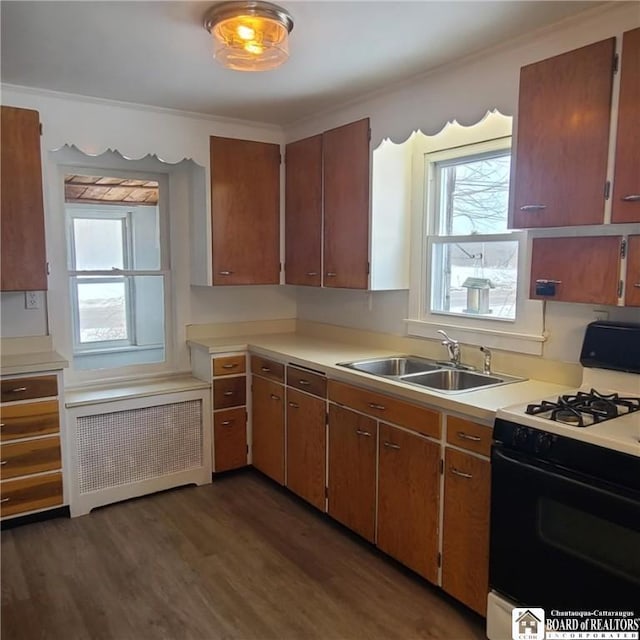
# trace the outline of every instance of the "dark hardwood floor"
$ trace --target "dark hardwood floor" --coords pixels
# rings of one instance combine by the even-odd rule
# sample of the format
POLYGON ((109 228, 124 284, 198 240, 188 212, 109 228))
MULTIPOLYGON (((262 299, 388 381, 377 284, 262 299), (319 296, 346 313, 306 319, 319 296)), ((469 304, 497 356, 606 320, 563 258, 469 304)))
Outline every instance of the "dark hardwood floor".
POLYGON ((213 639, 323 639, 404 639, 419 638, 462 640, 485 638, 483 620, 253 471, 217 479, 211 486, 188 487, 102 508, 77 519, 57 519, 2 531, 2 601, 1 640, 36 639, 213 639))

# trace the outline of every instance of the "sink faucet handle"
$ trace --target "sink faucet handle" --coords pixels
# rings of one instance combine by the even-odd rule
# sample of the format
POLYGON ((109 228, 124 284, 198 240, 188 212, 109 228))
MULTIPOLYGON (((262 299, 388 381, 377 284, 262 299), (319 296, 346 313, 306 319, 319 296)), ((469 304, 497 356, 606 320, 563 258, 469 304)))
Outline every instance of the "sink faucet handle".
POLYGON ((490 349, 481 345, 480 349, 484 356, 484 361, 483 372, 487 374, 491 374, 491 363, 492 353, 490 349))
POLYGON ((444 330, 437 330, 437 333, 440 333, 444 338, 443 342, 441 343, 445 345, 450 344, 457 344, 458 341, 451 338, 450 338, 444 330))

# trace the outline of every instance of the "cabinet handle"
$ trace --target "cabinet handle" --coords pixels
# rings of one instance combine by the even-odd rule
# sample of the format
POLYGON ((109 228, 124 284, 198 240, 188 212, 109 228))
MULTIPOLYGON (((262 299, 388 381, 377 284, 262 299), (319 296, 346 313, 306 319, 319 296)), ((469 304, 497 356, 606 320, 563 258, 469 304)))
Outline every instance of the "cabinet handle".
POLYGON ((466 479, 470 479, 473 477, 472 474, 467 473, 459 470, 454 467, 450 468, 451 473, 455 475, 466 479))
POLYGON ((261 369, 262 372, 271 372, 271 368, 266 366, 262 366, 261 369))
POLYGON ((386 410, 386 407, 384 405, 373 403, 369 403, 368 405, 370 408, 383 411, 384 410, 386 410))
POLYGON ((336 277, 337 275, 337 273, 335 272, 327 272, 326 275, 326 277, 336 277))
POLYGON ((481 441, 481 437, 473 435, 467 434, 464 432, 458 431, 456 435, 461 439, 475 442, 479 442, 481 441))
POLYGON ((222 421, 222 423, 220 423, 224 426, 228 426, 235 422, 235 420, 234 419, 230 419, 228 420, 222 421))
POLYGON ((298 409, 300 405, 294 402, 289 402, 288 405, 293 408, 298 409))
POLYGON ((298 383, 302 386, 308 386, 312 383, 311 382, 305 379, 299 379, 298 383))
POLYGON ((8 462, 7 460, 3 460, 1 461, 0 462, 0 466, 3 466, 7 464, 8 462))
POLYGON ((219 271, 219 275, 225 276, 229 276, 233 274, 233 271, 223 270, 224 271, 219 271))
POLYGON ((10 392, 12 393, 16 393, 23 392, 27 390, 27 387, 16 387, 18 388, 11 389, 10 392))
MULTIPOLYGON (((636 288, 640 288, 640 283, 635 283, 633 286, 636 288)), ((2 426, 4 426, 3 424, 2 426)))
POLYGON ((621 198, 622 201, 629 202, 636 202, 640 201, 640 194, 630 194, 621 198))
POLYGON ((234 368, 238 366, 238 363, 229 363, 231 364, 226 364, 222 365, 222 368, 225 369, 230 369, 234 368))
POLYGON ((536 284, 562 284, 562 281, 553 279, 537 279, 535 280, 536 284))
POLYGON ((274 394, 270 394, 271 399, 275 401, 279 401, 280 400, 280 396, 274 394))
POLYGON ((542 204, 527 204, 520 207, 520 210, 524 212, 531 212, 538 211, 546 209, 546 205, 542 204))
POLYGON ((229 397, 233 395, 234 395, 234 391, 225 391, 223 394, 224 396, 229 397))
POLYGON ((400 448, 400 446, 396 444, 391 442, 385 441, 382 445, 386 448, 397 450, 401 449, 400 448))
POLYGON ((6 426, 5 423, 0 423, 0 428, 4 428, 6 426))
POLYGON ((10 501, 10 499, 11 498, 8 497, 0 499, 0 503, 5 503, 10 501))
POLYGON ((359 429, 356 429, 356 434, 360 436, 369 437, 373 436, 372 435, 370 432, 359 429))
POLYGON ((312 271, 308 272, 306 272, 306 276, 314 276, 318 275, 318 272, 312 271))

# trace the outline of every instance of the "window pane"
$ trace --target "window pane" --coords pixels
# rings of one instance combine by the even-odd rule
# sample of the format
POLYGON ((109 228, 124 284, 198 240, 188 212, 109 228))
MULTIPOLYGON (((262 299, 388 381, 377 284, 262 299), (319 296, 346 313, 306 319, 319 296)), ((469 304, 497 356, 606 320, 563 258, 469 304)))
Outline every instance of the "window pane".
POLYGON ((440 218, 439 235, 463 235, 500 233, 507 230, 507 220, 510 168, 510 151, 503 155, 476 159, 452 164, 438 164, 439 176, 439 212, 440 218))
POLYGON ((494 241, 490 242, 433 243, 431 311, 506 319, 515 319, 517 284, 518 241, 494 241))
POLYGON ((75 270, 109 270, 113 268, 125 269, 124 256, 124 238, 123 234, 124 222, 122 218, 112 219, 90 218, 73 218, 73 224, 74 230, 75 270))
POLYGON ((157 270, 161 269, 160 248, 160 235, 158 207, 141 206, 131 209, 131 217, 132 235, 131 239, 132 251, 132 262, 131 269, 142 270, 157 270))
POLYGON ((81 343, 92 343, 119 340, 128 341, 126 283, 124 279, 115 282, 111 277, 105 282, 96 282, 96 278, 91 278, 90 283, 78 277, 77 281, 77 290, 79 330, 79 339, 81 343))

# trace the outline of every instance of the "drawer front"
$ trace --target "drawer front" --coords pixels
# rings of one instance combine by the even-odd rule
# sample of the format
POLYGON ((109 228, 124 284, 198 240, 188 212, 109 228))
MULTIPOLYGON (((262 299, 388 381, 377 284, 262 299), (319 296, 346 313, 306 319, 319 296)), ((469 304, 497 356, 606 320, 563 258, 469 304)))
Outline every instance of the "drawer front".
POLYGON ((213 376, 219 376, 243 373, 246 371, 246 359, 244 355, 235 355, 231 356, 214 357, 213 361, 213 376))
POLYGON ((5 479, 59 469, 61 468, 61 460, 60 441, 58 436, 6 444, 0 446, 0 479, 5 479))
POLYGON ((328 388, 328 394, 331 401, 350 407, 356 410, 379 418, 387 422, 393 423, 435 438, 439 438, 441 431, 441 421, 439 412, 361 388, 338 382, 329 379, 328 388))
POLYGON ((246 376, 237 376, 239 377, 217 379, 213 381, 214 403, 214 410, 244 405, 246 402, 246 376))
POLYGON ((1 402, 7 402, 53 396, 57 396, 58 393, 56 376, 40 376, 36 377, 1 379, 1 402))
POLYGON ((63 503, 62 473, 54 473, 45 475, 2 482, 0 486, 0 516, 3 517, 59 505, 63 503))
POLYGON ((287 385, 298 389, 322 398, 326 398, 327 392, 327 380, 325 376, 292 366, 287 366, 287 385))
POLYGON ((257 356, 251 356, 251 369, 252 373, 280 382, 284 382, 284 364, 276 362, 257 356))
POLYGON ((4 441, 55 433, 59 432, 59 408, 56 400, 42 402, 3 406, 0 410, 0 440, 4 441))
POLYGON ((447 443, 465 449, 487 456, 490 456, 492 437, 492 428, 475 423, 465 419, 453 416, 447 416, 447 443))
POLYGON ((214 472, 220 472, 241 467, 247 466, 247 445, 246 422, 247 415, 245 408, 241 407, 214 413, 214 472))

